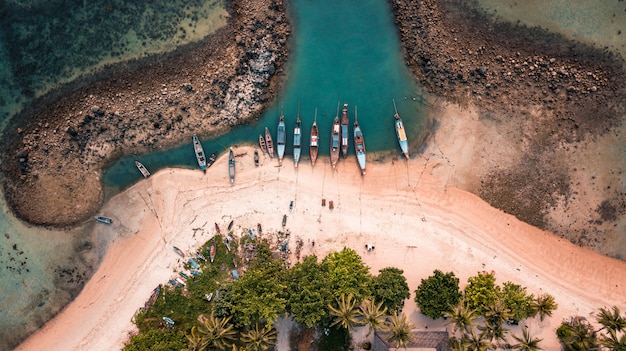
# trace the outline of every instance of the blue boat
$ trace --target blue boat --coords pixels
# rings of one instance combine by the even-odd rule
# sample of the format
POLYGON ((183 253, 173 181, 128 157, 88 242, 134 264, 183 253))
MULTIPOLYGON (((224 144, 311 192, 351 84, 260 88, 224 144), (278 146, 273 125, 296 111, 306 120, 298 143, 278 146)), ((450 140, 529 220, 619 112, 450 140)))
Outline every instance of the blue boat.
POLYGON ((249 228, 249 236, 251 240, 255 240, 255 237, 253 232, 251 228, 249 228))
POLYGON ((402 120, 399 115, 397 111, 397 106, 396 108, 395 100, 392 100, 394 105, 395 112, 394 116, 395 122, 395 126, 397 137, 401 150, 403 154, 408 161, 409 156, 408 143, 406 133, 402 120))
POLYGON ((188 258, 190 259, 188 261, 191 266, 196 269, 199 269, 200 267, 196 261, 192 258, 188 258))
POLYGON ((238 280, 239 278, 238 271, 235 269, 231 271, 232 275, 234 280, 238 280))
POLYGON ((355 108, 355 113, 354 132, 354 136, 355 150, 357 158, 358 163, 361 170, 361 174, 365 176, 366 170, 366 153, 363 135, 360 127, 358 123, 357 118, 356 105, 355 108))
POLYGON ((179 275, 186 280, 190 279, 189 278, 189 276, 183 272, 179 272, 179 275))
POLYGON ((172 328, 174 326, 175 322, 171 319, 168 317, 162 317, 163 321, 168 325, 168 327, 172 328))
POLYGON ((277 150, 279 165, 281 165, 284 156, 286 143, 286 131, 284 119, 284 115, 282 114, 281 114, 279 122, 277 129, 277 150))
POLYGON ((174 281, 176 280, 170 279, 169 282, 173 287, 177 287, 179 286, 178 282, 174 281))
POLYGON ((190 271, 192 275, 199 277, 203 276, 202 275, 202 273, 200 271, 196 270, 192 270, 190 271))

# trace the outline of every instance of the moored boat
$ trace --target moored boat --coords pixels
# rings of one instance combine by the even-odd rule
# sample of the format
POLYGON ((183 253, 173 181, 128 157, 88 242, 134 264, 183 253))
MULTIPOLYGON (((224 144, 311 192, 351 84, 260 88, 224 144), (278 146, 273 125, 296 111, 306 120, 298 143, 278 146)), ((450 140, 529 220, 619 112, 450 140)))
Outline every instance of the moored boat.
POLYGON ((205 172, 206 170, 206 159, 203 148, 198 137, 194 134, 192 138, 193 142, 194 150, 198 164, 201 170, 205 172))
POLYGON ((230 181, 232 185, 234 183, 235 175, 235 158, 233 150, 231 146, 229 153, 229 159, 228 166, 230 181))
POLYGON ((231 220, 228 226, 228 227, 229 232, 232 228, 234 224, 234 220, 231 220))
POLYGON ((277 142, 276 140, 277 148, 277 153, 278 157, 279 165, 281 165, 284 156, 286 143, 286 132, 284 119, 284 115, 282 114, 281 114, 278 125, 277 130, 277 142))
POLYGON ((261 149, 262 153, 266 153, 267 151, 267 147, 265 141, 265 137, 264 139, 263 135, 259 134, 259 145, 261 149))
POLYGON ((216 160, 217 157, 215 152, 212 152, 207 162, 207 168, 212 166, 212 165, 216 160))
POLYGON ((219 226, 216 222, 215 224, 215 228, 218 234, 221 234, 221 231, 219 226))
POLYGON ((319 151, 319 144, 318 146, 319 138, 319 133, 318 126, 316 120, 317 112, 317 108, 315 111, 315 115, 313 124, 311 128, 310 139, 310 153, 311 163, 314 167, 319 151))
POLYGON ((262 235, 262 227, 260 223, 258 223, 257 226, 257 232, 260 234, 258 235, 262 235))
POLYGON ((216 245, 214 240, 213 240, 210 245, 209 250, 209 254, 210 262, 213 263, 215 258, 216 252, 216 245))
POLYGON ((355 105, 355 112, 354 133, 354 137, 355 151, 358 163, 361 170, 361 174, 365 176, 366 170, 366 152, 363 135, 360 127, 358 123, 357 111, 355 105))
POLYGON ((331 131, 330 152, 330 157, 331 165, 333 169, 336 167, 339 158, 340 148, 340 135, 341 131, 340 126, 340 121, 338 115, 338 110, 337 114, 334 120, 331 131))
POLYGON ((110 224, 112 223, 112 219, 108 217, 102 216, 96 216, 95 218, 98 222, 106 224, 110 224))
POLYGON ((342 154, 343 158, 347 158, 348 154, 349 144, 349 123, 348 108, 348 104, 344 103, 342 110, 341 125, 341 136, 342 154))
POLYGON ((267 150, 268 155, 272 158, 274 157, 274 151, 273 142, 270 131, 269 130, 266 126, 265 129, 265 142, 267 150))
POLYGON ((258 150, 255 149, 254 152, 254 161, 255 167, 258 167, 259 163, 259 155, 258 150))
POLYGON ((297 169, 301 154, 301 121, 300 117, 299 108, 298 109, 298 115, 296 121, 296 125, 294 129, 293 153, 294 159, 294 164, 297 169))
POLYGON ((143 176, 144 178, 148 178, 151 175, 147 168, 140 162, 136 160, 134 162, 136 166, 143 176))
POLYGON ((176 253, 182 257, 185 257, 185 255, 183 251, 182 250, 175 246, 173 246, 173 248, 175 252, 176 253))
POLYGON ((408 143, 405 129, 402 120, 399 115, 397 111, 397 106, 396 108, 395 100, 392 100, 393 102, 395 112, 394 116, 395 122, 395 126, 397 137, 401 150, 403 154, 408 161, 409 158, 408 143))

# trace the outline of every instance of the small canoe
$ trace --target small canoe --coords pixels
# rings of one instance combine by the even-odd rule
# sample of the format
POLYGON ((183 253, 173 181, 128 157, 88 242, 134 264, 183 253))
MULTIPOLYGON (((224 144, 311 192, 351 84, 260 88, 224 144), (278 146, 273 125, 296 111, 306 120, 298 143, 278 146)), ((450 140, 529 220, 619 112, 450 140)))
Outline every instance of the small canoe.
POLYGON ((262 233, 262 227, 260 223, 258 223, 257 226, 257 231, 260 236, 262 233))
POLYGON ((186 286, 186 284, 184 280, 179 277, 178 277, 175 279, 180 285, 185 286, 186 286))
POLYGON ((136 160, 134 162, 136 166, 143 176, 144 178, 148 178, 151 175, 147 168, 140 162, 136 160))
POLYGON ((215 224, 215 228, 218 234, 221 234, 220 228, 218 224, 216 222, 215 224))
POLYGON ((190 257, 188 261, 191 266, 196 269, 200 269, 200 267, 198 263, 192 258, 191 259, 190 257))
POLYGON ((215 162, 217 157, 215 152, 212 152, 207 162, 207 167, 211 167, 214 162, 215 162))
POLYGON ((213 264, 216 253, 216 246, 214 241, 212 241, 212 242, 209 249, 210 262, 213 264))
POLYGON ((251 228, 248 229, 249 233, 249 236, 251 240, 255 240, 255 237, 253 232, 251 228))
POLYGON ((95 218, 98 222, 106 224, 110 224, 112 223, 112 219, 108 217, 102 216, 96 216, 95 218))
POLYGON ((349 123, 348 108, 348 104, 344 103, 342 110, 341 125, 341 140, 342 150, 341 148, 343 158, 347 158, 348 154, 349 144, 349 123))
POLYGON ((189 276, 183 272, 179 272, 179 275, 186 280, 190 279, 189 278, 189 276))
POLYGON ((234 182, 235 176, 235 158, 233 150, 231 146, 229 153, 228 166, 229 175, 231 184, 235 183, 234 182))
POLYGON ((228 230, 229 232, 232 228, 234 224, 234 220, 231 220, 231 221, 228 226, 228 230))
POLYGON ((202 277, 202 273, 200 271, 196 270, 191 270, 190 273, 195 276, 198 277, 202 277))
POLYGON ((226 247, 229 252, 231 251, 230 239, 226 236, 225 238, 224 236, 224 242, 226 247))
POLYGON ((317 112, 317 108, 315 111, 315 115, 313 124, 311 128, 310 137, 310 151, 311 165, 314 166, 319 152, 319 144, 318 146, 319 138, 319 131, 318 126, 316 120, 317 112))
POLYGON ((196 259, 200 260, 201 261, 206 261, 206 257, 203 255, 198 251, 196 251, 196 259))
POLYGON ((181 257, 185 257, 185 255, 183 251, 177 247, 175 246, 173 246, 173 250, 174 250, 176 254, 180 255, 181 257))
POLYGON ((355 151, 358 163, 361 170, 361 174, 364 175, 366 174, 366 152, 363 134, 357 120, 356 111, 356 105, 355 108, 355 112, 354 133, 354 137, 355 151))
POLYGON ((259 138, 259 145, 261 149, 262 152, 265 153, 267 152, 267 147, 265 142, 265 138, 260 133, 259 138))
POLYGON ((287 215, 285 215, 283 216, 282 225, 283 227, 286 226, 287 219, 287 215))
POLYGON ((254 161, 255 167, 258 167, 259 163, 259 155, 258 150, 255 149, 254 152, 254 161))
POLYGON ((269 130, 266 126, 265 128, 265 141, 268 155, 272 158, 274 157, 274 150, 273 143, 270 131, 269 130))
POLYGON ((203 148, 200 141, 198 137, 194 134, 192 138, 194 150, 198 164, 200 168, 202 171, 206 171, 206 159, 203 148))

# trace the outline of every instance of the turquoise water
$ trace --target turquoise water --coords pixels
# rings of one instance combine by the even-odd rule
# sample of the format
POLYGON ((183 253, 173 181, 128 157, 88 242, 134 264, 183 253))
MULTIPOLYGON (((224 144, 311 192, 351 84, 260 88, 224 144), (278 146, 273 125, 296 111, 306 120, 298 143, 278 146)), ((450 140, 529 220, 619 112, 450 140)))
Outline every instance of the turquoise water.
MULTIPOLYGON (((368 0, 359 2, 330 0, 318 1, 294 0, 295 31, 293 52, 290 58, 288 78, 284 91, 278 100, 256 123, 240 127, 220 137, 202 141, 207 154, 224 152, 228 146, 243 143, 258 143, 258 137, 267 125, 275 139, 279 115, 284 111, 287 130, 287 144, 286 157, 292 155, 293 132, 299 104, 303 135, 303 162, 308 162, 309 131, 317 108, 317 119, 320 130, 320 155, 328 155, 331 124, 337 112, 337 104, 349 103, 350 119, 354 122, 354 106, 358 107, 358 119, 364 134, 368 152, 398 149, 394 127, 392 99, 395 99, 409 135, 416 141, 421 131, 425 109, 420 90, 403 63, 399 39, 393 23, 393 16, 387 2, 383 0, 368 0)), ((133 160, 138 159, 152 171, 171 166, 191 168, 197 166, 190 139, 189 143, 168 151, 124 158, 114 164, 107 170, 104 179, 109 195, 139 180, 141 176, 134 167, 133 160)), ((350 153, 355 152, 351 145, 350 153)))

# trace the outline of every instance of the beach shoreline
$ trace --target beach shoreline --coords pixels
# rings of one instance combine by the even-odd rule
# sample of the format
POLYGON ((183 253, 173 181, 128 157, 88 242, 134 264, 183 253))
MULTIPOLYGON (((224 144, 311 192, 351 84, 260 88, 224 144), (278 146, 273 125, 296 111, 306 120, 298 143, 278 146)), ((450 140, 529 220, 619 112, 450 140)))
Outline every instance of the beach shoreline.
MULTIPOLYGON (((419 314, 412 299, 417 285, 435 269, 454 271, 464 285, 467 278, 482 270, 495 271, 498 282, 512 281, 528 288, 529 294, 551 293, 560 306, 553 316, 541 322, 532 318, 527 322, 535 335, 544 339, 543 348, 558 349, 555 331, 562 319, 576 314, 591 318, 599 307, 614 305, 623 307, 626 290, 626 262, 606 257, 531 226, 490 206, 475 195, 447 184, 447 180, 434 175, 446 163, 442 155, 432 155, 429 160, 419 157, 406 161, 398 158, 392 162, 368 163, 368 174, 361 178, 355 159, 349 158, 340 162, 336 171, 332 170, 326 157, 321 157, 313 169, 305 158, 296 171, 289 159, 276 168, 276 160, 261 156, 261 166, 254 167, 252 146, 235 146, 237 173, 234 185, 229 184, 226 159, 224 155, 204 174, 198 170, 165 169, 112 198, 102 209, 118 223, 117 227, 98 226, 96 235, 111 236, 112 243, 100 267, 76 299, 53 319, 19 346, 17 350, 45 348, 53 350, 103 350, 120 349, 134 330, 131 319, 157 285, 166 283, 183 266, 172 245, 191 252, 215 235, 214 222, 224 226, 233 220, 235 236, 246 235, 247 228, 262 223, 264 235, 271 240, 275 231, 287 229, 292 233, 290 241, 300 239, 305 243, 300 255, 316 254, 319 258, 347 246, 358 252, 374 274, 381 268, 392 266, 404 269, 412 294, 403 310, 420 329, 444 327, 440 321, 432 321, 419 314), (334 202, 334 209, 322 205, 322 199, 334 202), (373 244, 376 250, 366 251, 364 244, 373 244), (283 215, 287 215, 286 227, 281 224, 283 215), (290 201, 294 201, 293 213, 289 209, 290 201)), ((522 326, 511 328, 515 333, 522 326)))

